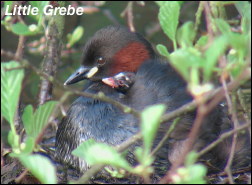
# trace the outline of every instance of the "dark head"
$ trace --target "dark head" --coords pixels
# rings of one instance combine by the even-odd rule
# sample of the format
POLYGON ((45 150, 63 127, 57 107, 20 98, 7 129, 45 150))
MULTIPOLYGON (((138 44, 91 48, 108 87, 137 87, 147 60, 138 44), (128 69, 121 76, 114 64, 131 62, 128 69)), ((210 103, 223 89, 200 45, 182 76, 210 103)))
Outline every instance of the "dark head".
POLYGON ((65 85, 72 84, 85 79, 89 79, 93 81, 101 80, 106 77, 113 76, 118 73, 124 71, 133 72, 137 71, 138 68, 144 61, 155 57, 154 51, 150 43, 137 33, 130 32, 127 28, 118 26, 110 26, 97 31, 95 35, 85 44, 83 58, 81 67, 73 74, 69 77, 65 83, 65 85))
POLYGON ((104 78, 102 80, 104 83, 113 88, 114 88, 119 91, 125 93, 128 91, 135 81, 135 73, 131 72, 121 72, 112 77, 104 78))

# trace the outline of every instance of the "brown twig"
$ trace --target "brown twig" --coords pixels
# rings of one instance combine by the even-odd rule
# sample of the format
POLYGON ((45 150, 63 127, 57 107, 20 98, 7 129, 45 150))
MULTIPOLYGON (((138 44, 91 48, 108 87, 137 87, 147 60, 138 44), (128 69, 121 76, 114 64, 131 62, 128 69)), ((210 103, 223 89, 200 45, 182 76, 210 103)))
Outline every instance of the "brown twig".
MULTIPOLYGON (((239 125, 235 109, 234 105, 233 105, 227 89, 227 86, 226 81, 224 75, 221 76, 221 81, 225 94, 225 95, 227 102, 229 110, 229 112, 232 116, 233 123, 234 125, 234 129, 237 129, 238 125, 239 125)), ((228 160, 228 161, 224 170, 228 175, 228 179, 230 184, 234 184, 234 183, 231 170, 232 163, 235 151, 235 149, 237 141, 237 133, 236 133, 233 135, 231 149, 230 154, 228 160)))
POLYGON ((1 56, 5 56, 9 58, 14 59, 15 55, 14 53, 10 51, 6 51, 2 49, 1 50, 1 56))
MULTIPOLYGON (((243 82, 251 78, 251 74, 250 70, 246 68, 248 66, 245 66, 240 75, 235 79, 231 82, 227 84, 227 90, 229 91, 237 89, 243 82)), ((225 92, 223 87, 219 87, 221 88, 216 89, 212 94, 214 98, 213 99, 209 104, 208 102, 208 107, 211 111, 225 96, 225 92)))
POLYGON ((173 122, 163 138, 162 139, 151 153, 150 156, 154 156, 163 145, 165 142, 169 137, 171 133, 172 133, 180 119, 181 118, 176 118, 173 122))
POLYGON ((204 1, 200 1, 199 4, 197 11, 195 15, 196 15, 195 24, 194 29, 196 33, 198 30, 198 28, 200 24, 202 13, 204 9, 204 1))
POLYGON ((212 42, 214 34, 213 27, 212 19, 212 15, 211 11, 210 2, 208 1, 203 1, 204 5, 204 10, 206 23, 208 35, 209 35, 209 39, 210 43, 212 42))
MULTIPOLYGON (((14 60, 19 61, 21 61, 23 58, 24 51, 26 39, 26 37, 21 35, 19 36, 19 40, 16 52, 14 58, 14 60)), ((17 17, 20 22, 24 24, 25 24, 23 19, 19 14, 18 17, 17 17)))
POLYGON ((199 106, 197 110, 197 115, 194 123, 192 128, 190 132, 187 140, 186 141, 185 147, 182 152, 178 159, 176 160, 172 166, 171 170, 169 171, 168 176, 176 171, 178 167, 182 165, 185 160, 185 159, 187 155, 192 149, 195 142, 198 136, 199 131, 205 117, 208 111, 206 106, 204 103, 200 105, 199 106))
POLYGON ((159 22, 155 22, 155 23, 151 25, 151 26, 146 29, 146 35, 145 33, 146 38, 150 39, 153 35, 161 30, 161 27, 159 22))
POLYGON ((117 25, 121 24, 119 22, 113 14, 110 9, 102 9, 102 13, 114 24, 117 25))
MULTIPOLYGON (((245 173, 249 172, 247 173, 251 172, 251 167, 247 167, 247 168, 237 170, 231 173, 234 175, 239 175, 243 173, 245 173)), ((208 176, 208 179, 211 179, 222 176, 227 176, 226 172, 220 172, 222 173, 215 174, 208 176)))
POLYGON ((24 50, 25 46, 26 37, 24 36, 19 36, 19 40, 16 52, 14 58, 14 60, 19 61, 23 59, 24 50))
MULTIPOLYGON (((47 74, 51 76, 55 76, 56 75, 57 67, 58 64, 60 59, 60 54, 62 43, 61 44, 61 39, 62 33, 61 35, 62 30, 59 30, 59 26, 57 26, 56 21, 56 16, 53 16, 51 21, 48 26, 47 30, 48 30, 47 34, 45 35, 47 40, 46 45, 46 52, 45 57, 43 61, 42 67, 42 71, 47 74)), ((46 79, 42 79, 41 84, 39 96, 39 105, 44 104, 44 103, 52 98, 52 92, 53 84, 49 81, 46 79)))
POLYGON ((20 183, 23 178, 27 175, 28 171, 28 169, 25 169, 16 179, 15 177, 15 182, 18 183, 20 183))
POLYGON ((134 22, 133 19, 134 19, 133 12, 133 2, 131 1, 129 2, 128 2, 127 6, 123 12, 122 11, 121 15, 123 18, 126 14, 127 15, 127 19, 128 27, 129 27, 131 32, 135 32, 134 22))
POLYGON ((240 131, 250 127, 251 125, 251 123, 249 122, 245 124, 241 126, 240 126, 237 128, 230 131, 224 133, 219 136, 219 138, 207 146, 199 152, 198 153, 198 157, 199 157, 205 154, 215 147, 220 143, 224 141, 227 138, 231 136, 235 133, 241 132, 240 131))

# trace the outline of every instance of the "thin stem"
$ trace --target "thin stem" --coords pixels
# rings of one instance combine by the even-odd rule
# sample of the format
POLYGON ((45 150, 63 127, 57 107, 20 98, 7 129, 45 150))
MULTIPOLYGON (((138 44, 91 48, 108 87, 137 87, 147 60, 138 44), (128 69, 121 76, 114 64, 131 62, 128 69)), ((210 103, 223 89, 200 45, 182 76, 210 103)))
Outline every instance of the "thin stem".
POLYGON ((241 126, 240 126, 237 128, 230 131, 224 133, 219 136, 219 138, 207 146, 199 152, 198 153, 198 157, 199 157, 205 154, 215 147, 220 143, 224 141, 225 139, 229 137, 235 133, 237 133, 245 129, 250 127, 251 125, 251 123, 249 122, 245 124, 241 126))
POLYGON ((173 122, 168 130, 165 135, 156 147, 151 153, 150 156, 154 156, 163 145, 165 141, 169 138, 170 134, 172 133, 175 128, 175 127, 179 121, 180 119, 181 118, 176 118, 173 122))
POLYGON ((198 28, 200 24, 202 13, 204 9, 204 3, 205 2, 201 1, 200 0, 198 9, 195 15, 196 17, 194 29, 196 33, 198 30, 198 28))
POLYGON ((177 45, 176 40, 173 40, 173 43, 174 51, 178 50, 177 49, 177 45))

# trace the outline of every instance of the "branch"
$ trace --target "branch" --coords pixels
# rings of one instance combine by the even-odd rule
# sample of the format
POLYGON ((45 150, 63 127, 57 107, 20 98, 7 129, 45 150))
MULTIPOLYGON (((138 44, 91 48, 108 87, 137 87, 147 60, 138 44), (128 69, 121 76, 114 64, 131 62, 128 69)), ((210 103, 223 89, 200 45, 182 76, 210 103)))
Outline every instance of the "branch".
POLYGON ((214 33, 213 28, 212 18, 211 13, 212 15, 211 10, 210 2, 209 1, 205 1, 203 2, 204 4, 204 10, 206 22, 207 30, 209 36, 209 40, 212 41, 214 33))
POLYGON ((18 45, 14 58, 14 60, 18 61, 22 60, 23 57, 25 44, 26 38, 25 36, 19 36, 19 40, 18 45))
POLYGON ((102 13, 114 24, 116 25, 120 25, 119 21, 118 21, 111 11, 110 9, 101 9, 102 13))
MULTIPOLYGON (((14 58, 14 60, 19 61, 21 61, 23 58, 24 51, 26 38, 25 36, 20 35, 19 38, 19 40, 16 52, 14 58)), ((21 23, 25 24, 22 17, 19 15, 18 14, 18 19, 21 23)))
MULTIPOLYGON (((57 66, 60 60, 60 57, 62 42, 61 43, 64 24, 64 16, 56 15, 53 16, 51 16, 50 20, 46 29, 47 29, 45 36, 47 41, 46 46, 46 52, 45 57, 43 61, 42 67, 42 71, 47 74, 51 76, 56 76, 57 66)), ((44 104, 44 103, 52 98, 52 94, 53 84, 49 81, 47 79, 43 79, 41 82, 41 86, 39 96, 39 105, 44 104)), ((64 6, 63 2, 61 6, 64 6)))
POLYGON ((224 133, 220 135, 218 139, 207 146, 199 152, 198 153, 198 157, 199 157, 205 154, 215 147, 220 143, 224 141, 227 138, 231 136, 235 133, 241 132, 240 131, 250 127, 251 125, 251 123, 249 122, 241 126, 237 127, 237 128, 230 131, 224 133))
POLYGON ((176 160, 172 166, 171 171, 170 169, 169 174, 173 174, 177 169, 178 167, 182 165, 185 160, 185 159, 187 155, 192 149, 195 142, 198 136, 198 134, 199 132, 204 119, 207 114, 207 112, 209 112, 205 103, 203 103, 198 107, 197 111, 197 115, 195 120, 193 124, 193 126, 188 136, 188 140, 184 141, 186 142, 185 147, 182 152, 178 159, 176 160))
MULTIPOLYGON (((232 116, 232 120, 234 124, 234 129, 237 129, 238 125, 239 125, 237 117, 235 108, 232 102, 227 89, 226 81, 224 75, 222 75, 221 78, 222 85, 224 89, 229 111, 229 114, 230 112, 232 116)), ((224 170, 228 175, 228 179, 230 184, 234 184, 234 183, 231 170, 232 162, 234 157, 236 144, 237 144, 237 133, 236 133, 233 135, 231 149, 227 164, 226 165, 224 170)))
POLYGON ((165 142, 169 137, 171 133, 172 133, 180 119, 181 118, 176 118, 173 122, 168 130, 165 135, 159 143, 151 153, 150 156, 154 156, 163 145, 165 142))
POLYGON ((134 18, 133 13, 133 3, 134 2, 130 1, 125 9, 121 14, 122 17, 126 17, 124 16, 127 15, 127 19, 128 27, 129 27, 131 32, 135 32, 135 29, 133 21, 134 18))

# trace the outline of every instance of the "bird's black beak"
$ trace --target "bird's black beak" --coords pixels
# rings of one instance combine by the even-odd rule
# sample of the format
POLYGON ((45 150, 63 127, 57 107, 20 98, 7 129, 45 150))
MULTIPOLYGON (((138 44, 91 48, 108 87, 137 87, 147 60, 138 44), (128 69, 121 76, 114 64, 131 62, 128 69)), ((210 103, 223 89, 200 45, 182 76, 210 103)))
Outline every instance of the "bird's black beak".
POLYGON ((74 72, 65 82, 64 85, 68 85, 76 83, 82 80, 91 78, 95 75, 98 70, 98 67, 94 66, 96 67, 86 67, 82 66, 74 72))

